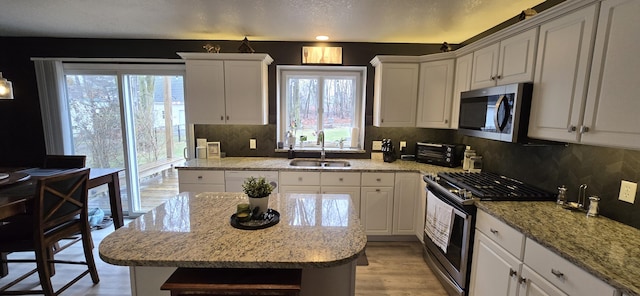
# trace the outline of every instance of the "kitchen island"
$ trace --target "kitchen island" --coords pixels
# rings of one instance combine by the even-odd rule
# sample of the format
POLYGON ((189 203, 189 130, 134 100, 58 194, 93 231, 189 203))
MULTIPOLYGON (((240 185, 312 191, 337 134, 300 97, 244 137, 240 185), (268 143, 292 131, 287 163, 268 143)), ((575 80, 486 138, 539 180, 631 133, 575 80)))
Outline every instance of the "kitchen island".
POLYGON ((170 295, 158 289, 177 267, 210 268, 302 268, 302 295, 354 295, 356 258, 363 252, 366 242, 366 237, 349 196, 340 194, 272 194, 268 206, 281 214, 279 223, 269 228, 257 230, 241 230, 230 226, 230 217, 236 210, 236 204, 248 202, 246 196, 240 193, 207 192, 197 193, 183 192, 106 237, 99 246, 99 256, 107 263, 130 267, 132 295, 170 295))

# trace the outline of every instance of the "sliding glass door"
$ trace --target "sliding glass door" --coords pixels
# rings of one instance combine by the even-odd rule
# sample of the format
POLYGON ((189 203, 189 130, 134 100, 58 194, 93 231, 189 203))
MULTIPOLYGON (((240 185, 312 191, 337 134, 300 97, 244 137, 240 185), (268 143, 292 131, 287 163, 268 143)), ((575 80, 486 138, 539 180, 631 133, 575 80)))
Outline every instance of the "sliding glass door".
MULTIPOLYGON (((186 142, 184 112, 184 98, 183 75, 181 71, 116 69, 87 65, 65 67, 65 78, 67 97, 69 132, 68 140, 72 142, 73 154, 87 155, 87 167, 117 167, 125 169, 121 179, 123 210, 131 215, 144 212, 158 205, 177 193, 177 184, 173 187, 166 187, 158 191, 146 189, 157 184, 158 178, 163 178, 174 165, 184 163, 183 152, 186 142)), ((105 194, 99 188, 91 194, 98 197, 91 200, 90 207, 110 208, 105 194)))

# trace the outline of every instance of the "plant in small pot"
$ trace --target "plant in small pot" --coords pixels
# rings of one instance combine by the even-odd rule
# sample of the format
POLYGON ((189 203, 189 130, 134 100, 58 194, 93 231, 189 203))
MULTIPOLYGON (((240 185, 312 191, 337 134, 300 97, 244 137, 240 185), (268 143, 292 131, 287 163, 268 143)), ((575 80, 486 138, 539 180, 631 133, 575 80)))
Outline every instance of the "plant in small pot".
POLYGON ((266 182, 265 178, 262 177, 256 178, 252 176, 246 179, 242 185, 243 191, 249 198, 249 204, 254 217, 259 216, 266 212, 268 208, 269 195, 270 195, 274 188, 272 185, 266 182))

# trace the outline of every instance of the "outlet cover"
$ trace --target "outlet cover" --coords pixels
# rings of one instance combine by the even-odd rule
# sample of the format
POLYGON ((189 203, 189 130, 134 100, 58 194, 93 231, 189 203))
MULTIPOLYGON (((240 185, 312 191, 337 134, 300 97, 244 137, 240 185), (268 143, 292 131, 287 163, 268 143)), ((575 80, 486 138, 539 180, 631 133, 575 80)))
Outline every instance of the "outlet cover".
POLYGON ((372 144, 372 151, 381 151, 382 149, 382 141, 373 141, 372 144))
POLYGON ((621 200, 632 204, 635 202, 635 198, 637 189, 637 183, 630 182, 628 181, 622 180, 619 195, 619 200, 621 200))
POLYGON ((250 139, 250 148, 251 150, 255 150, 256 148, 256 139, 250 139))

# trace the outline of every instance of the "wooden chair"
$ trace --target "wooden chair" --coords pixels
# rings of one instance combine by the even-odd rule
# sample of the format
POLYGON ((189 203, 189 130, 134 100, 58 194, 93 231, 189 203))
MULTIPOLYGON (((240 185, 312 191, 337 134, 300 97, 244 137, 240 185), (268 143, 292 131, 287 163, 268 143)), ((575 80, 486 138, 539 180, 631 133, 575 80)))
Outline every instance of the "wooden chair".
POLYGON ((35 252, 35 260, 6 260, 10 263, 36 262, 36 268, 12 282, 0 288, 0 294, 5 295, 39 294, 50 295, 57 295, 89 273, 94 283, 98 283, 99 279, 92 251, 92 243, 88 217, 87 201, 88 197, 88 184, 89 168, 84 168, 43 178, 38 180, 36 194, 33 204, 33 211, 28 215, 24 215, 23 219, 13 221, 0 227, 0 251, 5 253, 31 251, 35 252), (54 254, 64 249, 53 250, 53 245, 59 241, 80 232, 85 257, 85 261, 77 261, 55 260, 54 254), (87 269, 66 284, 55 292, 50 279, 53 264, 77 264, 86 265, 87 269), (33 290, 22 291, 7 290, 36 272, 38 273, 42 290, 33 290))
POLYGON ((82 168, 86 166, 86 156, 82 155, 46 155, 44 163, 43 168, 82 168))

